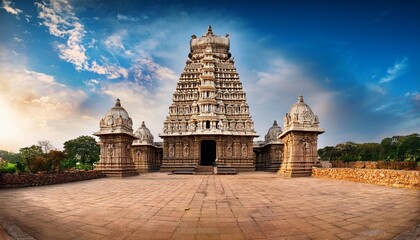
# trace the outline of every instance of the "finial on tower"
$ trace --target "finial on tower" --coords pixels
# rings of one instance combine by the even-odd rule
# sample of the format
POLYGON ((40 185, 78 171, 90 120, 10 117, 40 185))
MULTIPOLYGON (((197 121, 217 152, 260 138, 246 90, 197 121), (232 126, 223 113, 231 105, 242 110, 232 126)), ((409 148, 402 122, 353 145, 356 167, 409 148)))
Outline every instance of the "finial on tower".
POLYGON ((298 102, 304 102, 303 97, 301 94, 298 98, 298 102))
POLYGON ((141 127, 144 127, 142 128, 146 127, 145 123, 146 122, 142 121, 141 127))
POLYGON ((121 107, 120 99, 118 97, 115 104, 115 107, 121 107))
POLYGON ((278 126, 276 119, 275 121, 274 119, 273 126, 278 126))
POLYGON ((206 34, 207 35, 213 35, 212 29, 211 25, 208 26, 208 30, 206 34))

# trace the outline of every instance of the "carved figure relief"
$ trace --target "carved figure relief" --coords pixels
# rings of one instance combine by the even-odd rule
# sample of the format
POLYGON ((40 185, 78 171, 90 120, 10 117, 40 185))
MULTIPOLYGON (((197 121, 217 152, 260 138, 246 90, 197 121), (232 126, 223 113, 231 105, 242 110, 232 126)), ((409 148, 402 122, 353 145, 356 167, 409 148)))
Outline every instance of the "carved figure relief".
POLYGON ((169 147, 169 155, 170 157, 174 157, 175 155, 175 149, 173 144, 170 144, 169 147))
POLYGON ((111 158, 113 157, 114 151, 114 145, 112 144, 108 144, 107 151, 108 157, 111 158))
POLYGON ((227 148, 227 156, 230 156, 228 157, 232 156, 232 144, 230 143, 228 143, 227 148))
POLYGON ((246 144, 242 144, 242 150, 241 148, 242 154, 243 155, 241 156, 246 157, 248 153, 247 150, 247 145, 246 144))
POLYGON ((186 158, 187 157, 189 156, 189 150, 190 152, 188 144, 186 144, 184 145, 183 154, 186 158))

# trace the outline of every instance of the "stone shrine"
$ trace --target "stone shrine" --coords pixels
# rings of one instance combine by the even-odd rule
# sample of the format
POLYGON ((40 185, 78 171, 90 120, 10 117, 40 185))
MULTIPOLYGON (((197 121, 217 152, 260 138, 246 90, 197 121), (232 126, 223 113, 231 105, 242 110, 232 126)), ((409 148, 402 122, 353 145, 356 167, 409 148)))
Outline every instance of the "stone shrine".
POLYGON ((193 174, 199 169, 212 169, 213 164, 217 164, 220 172, 231 170, 235 172, 258 170, 276 172, 280 175, 290 177, 309 176, 313 166, 318 166, 317 149, 317 137, 325 131, 320 127, 318 118, 300 96, 297 103, 292 105, 285 117, 283 132, 276 120, 266 134, 264 141, 252 141, 257 137, 244 91, 234 64, 234 60, 230 52, 230 41, 228 33, 223 37, 215 35, 210 25, 207 31, 202 37, 191 36, 190 49, 185 67, 179 79, 168 114, 163 123, 163 132, 159 135, 164 142, 154 142, 154 138, 144 122, 133 135, 132 121, 127 112, 122 106, 119 99, 100 122, 100 131, 93 134, 100 138, 101 155, 96 170, 101 170, 108 176, 132 176, 142 172, 163 171, 180 171, 193 174))
POLYGON ((292 105, 289 111, 284 118, 284 132, 278 136, 284 143, 284 152, 283 161, 280 169, 278 172, 279 175, 290 177, 305 176, 310 176, 312 171, 312 167, 315 166, 321 167, 318 159, 317 148, 317 143, 318 135, 324 133, 324 129, 319 128, 319 121, 318 116, 314 114, 309 106, 305 102, 304 104, 303 96, 299 96, 298 102, 292 105))
POLYGON ((131 155, 131 145, 136 138, 133 134, 132 124, 132 120, 129 116, 126 110, 122 107, 119 99, 117 99, 115 106, 109 110, 105 117, 100 120, 100 131, 93 134, 100 138, 99 144, 100 146, 100 160, 95 169, 103 171, 108 176, 113 176, 124 177, 126 176, 139 175, 134 165, 131 155))

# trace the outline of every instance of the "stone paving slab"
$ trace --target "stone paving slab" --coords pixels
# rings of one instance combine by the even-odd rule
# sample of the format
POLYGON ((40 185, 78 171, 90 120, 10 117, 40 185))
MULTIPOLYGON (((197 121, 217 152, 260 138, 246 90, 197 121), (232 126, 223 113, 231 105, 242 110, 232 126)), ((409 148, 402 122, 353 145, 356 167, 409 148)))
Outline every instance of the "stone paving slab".
POLYGON ((233 175, 169 175, 165 173, 152 173, 123 179, 115 178, 107 178, 56 185, 29 188, 0 190, 0 216, 17 225, 25 232, 36 239, 171 239, 364 239, 391 239, 420 224, 420 191, 416 190, 396 188, 335 180, 312 178, 281 178, 272 173, 262 173, 256 172, 233 175))

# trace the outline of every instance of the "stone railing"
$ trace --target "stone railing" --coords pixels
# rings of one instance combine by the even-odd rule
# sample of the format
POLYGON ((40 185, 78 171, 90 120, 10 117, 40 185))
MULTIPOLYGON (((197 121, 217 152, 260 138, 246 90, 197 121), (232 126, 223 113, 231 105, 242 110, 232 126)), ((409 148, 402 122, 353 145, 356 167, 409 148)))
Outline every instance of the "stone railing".
POLYGON ((34 174, 30 173, 18 174, 0 174, 0 188, 12 188, 27 187, 47 185, 64 183, 71 182, 88 180, 93 179, 104 177, 104 174, 100 171, 91 170, 93 171, 74 171, 54 173, 40 173, 34 174))
POLYGON ((312 177, 335 179, 340 180, 344 180, 388 186, 405 188, 416 189, 420 190, 420 171, 393 170, 381 169, 363 169, 341 168, 313 168, 312 173, 312 177))

